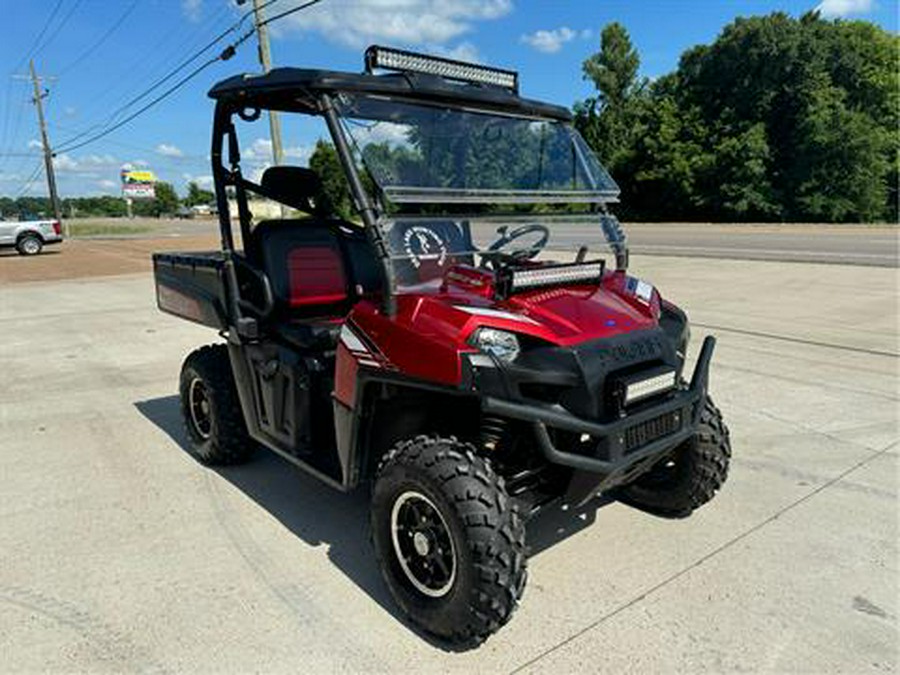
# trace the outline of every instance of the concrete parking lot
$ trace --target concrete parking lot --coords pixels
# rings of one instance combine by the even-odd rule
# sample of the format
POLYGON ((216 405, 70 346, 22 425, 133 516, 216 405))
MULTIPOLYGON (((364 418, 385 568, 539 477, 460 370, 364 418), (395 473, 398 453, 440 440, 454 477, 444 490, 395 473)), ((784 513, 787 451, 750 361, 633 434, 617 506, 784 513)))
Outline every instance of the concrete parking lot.
POLYGON ((731 427, 735 457, 729 481, 717 499, 686 521, 667 521, 599 499, 577 513, 552 511, 529 524, 531 555, 525 602, 508 626, 476 651, 448 652, 419 635, 398 618, 370 553, 365 494, 338 495, 269 453, 242 467, 214 470, 201 467, 184 452, 175 391, 181 360, 193 347, 218 339, 213 332, 158 313, 147 273, 0 285, 0 671, 109 672, 723 672, 728 671, 895 672, 898 664, 898 280, 896 268, 634 256, 633 269, 690 312, 695 349, 707 332, 719 337, 711 388, 731 427))

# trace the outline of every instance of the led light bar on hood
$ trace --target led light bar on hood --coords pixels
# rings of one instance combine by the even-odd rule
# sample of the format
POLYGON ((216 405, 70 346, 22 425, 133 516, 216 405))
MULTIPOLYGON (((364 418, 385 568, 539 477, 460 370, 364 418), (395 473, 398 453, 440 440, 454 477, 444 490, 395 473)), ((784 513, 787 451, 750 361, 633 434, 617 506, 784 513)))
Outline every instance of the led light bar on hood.
POLYGON ((498 273, 496 286, 498 295, 506 297, 513 293, 545 287, 600 283, 603 275, 605 264, 603 260, 597 260, 581 263, 545 265, 530 267, 506 269, 501 269, 498 273))
POLYGON ((507 89, 518 94, 518 72, 494 68, 477 64, 401 50, 372 45, 365 51, 365 62, 367 72, 378 69, 429 74, 459 81, 491 85, 507 89))

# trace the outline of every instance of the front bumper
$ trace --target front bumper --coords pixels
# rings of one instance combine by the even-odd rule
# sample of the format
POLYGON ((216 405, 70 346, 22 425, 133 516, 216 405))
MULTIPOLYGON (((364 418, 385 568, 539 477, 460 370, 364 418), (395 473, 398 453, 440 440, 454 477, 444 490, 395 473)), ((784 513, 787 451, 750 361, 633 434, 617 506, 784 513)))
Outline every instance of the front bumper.
POLYGON ((715 345, 715 337, 709 336, 704 340, 690 384, 670 395, 658 404, 646 406, 639 411, 608 423, 599 423, 576 416, 558 406, 545 406, 512 402, 492 397, 484 398, 482 406, 485 413, 524 421, 532 425, 537 446, 548 462, 599 475, 599 480, 592 485, 592 491, 603 491, 629 481, 650 467, 679 444, 693 435, 699 423, 699 417, 706 399, 709 367, 715 345), (552 441, 550 430, 565 431, 590 436, 591 451, 587 453, 560 450, 552 441), (666 433, 645 443, 639 441, 647 424, 652 425, 658 420, 666 420, 666 433))

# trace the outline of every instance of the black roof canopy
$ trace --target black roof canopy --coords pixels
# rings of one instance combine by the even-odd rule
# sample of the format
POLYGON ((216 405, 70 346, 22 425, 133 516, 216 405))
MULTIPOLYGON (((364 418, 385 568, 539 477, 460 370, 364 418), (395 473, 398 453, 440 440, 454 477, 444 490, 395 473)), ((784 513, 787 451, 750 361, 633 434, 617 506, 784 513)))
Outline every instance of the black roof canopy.
POLYGON ((461 106, 468 106, 510 113, 569 121, 572 115, 567 108, 521 97, 505 89, 495 86, 455 82, 436 76, 410 72, 383 74, 358 73, 284 67, 274 69, 266 74, 242 74, 219 81, 209 92, 210 97, 238 108, 255 107, 311 114, 318 113, 315 99, 318 94, 343 92, 377 94, 461 106))

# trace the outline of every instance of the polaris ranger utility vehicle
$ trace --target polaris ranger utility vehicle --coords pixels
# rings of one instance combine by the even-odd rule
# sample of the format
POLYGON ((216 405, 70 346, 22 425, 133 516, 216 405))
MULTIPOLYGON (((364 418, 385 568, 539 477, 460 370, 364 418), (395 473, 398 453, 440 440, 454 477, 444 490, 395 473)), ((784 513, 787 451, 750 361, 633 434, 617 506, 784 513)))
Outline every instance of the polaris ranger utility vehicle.
POLYGON ((209 464, 242 462, 261 444, 341 491, 371 484, 371 524, 375 554, 394 599, 415 624, 451 642, 477 643, 506 623, 522 594, 526 577, 525 518, 550 503, 579 505, 602 491, 658 515, 684 517, 712 498, 727 476, 730 453, 728 431, 706 391, 714 338, 706 337, 691 375, 683 372, 689 337, 686 315, 649 284, 628 275, 626 239, 607 207, 619 190, 571 125, 569 110, 518 96, 517 73, 373 46, 362 74, 289 68, 225 79, 209 92, 216 102, 211 155, 221 230, 221 252, 154 254, 157 301, 162 310, 217 329, 226 343, 203 347, 186 357, 180 379, 181 407, 194 454, 209 464), (253 182, 242 173, 237 130, 258 120, 263 110, 319 116, 326 124, 356 210, 348 220, 329 212, 334 197, 310 168, 274 165, 253 182), (254 221, 251 193, 287 206, 297 217, 254 221), (242 245, 235 246, 228 196, 234 195, 242 245))

